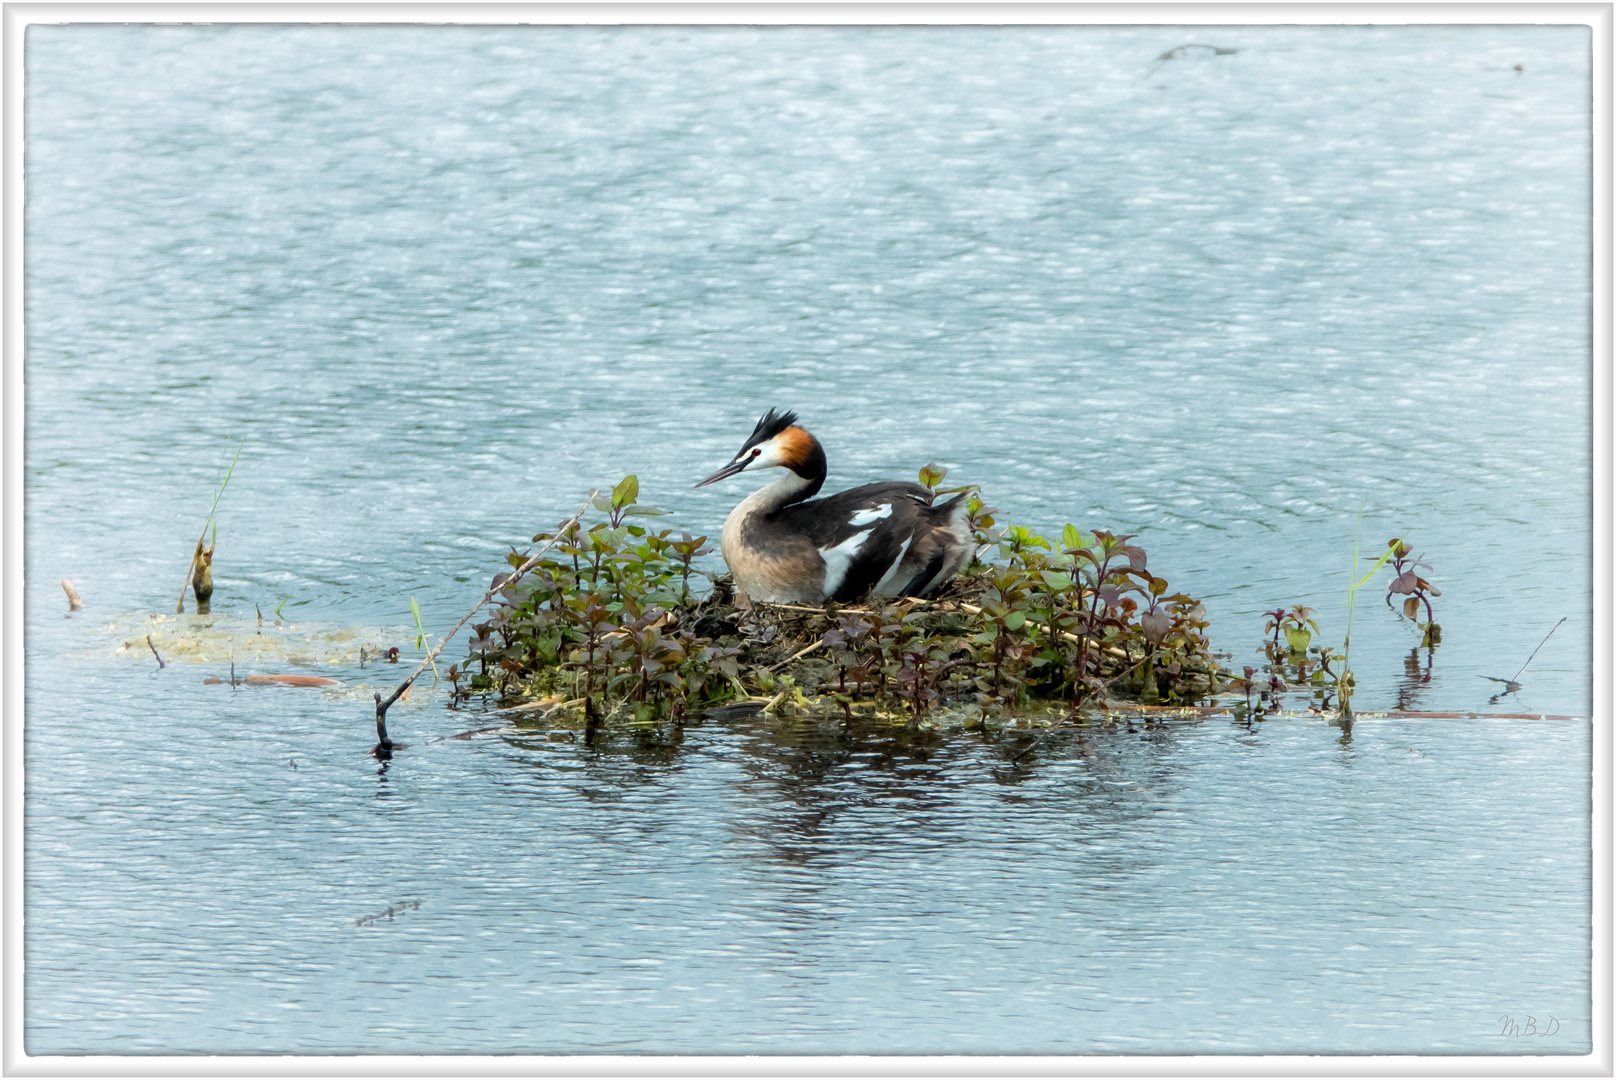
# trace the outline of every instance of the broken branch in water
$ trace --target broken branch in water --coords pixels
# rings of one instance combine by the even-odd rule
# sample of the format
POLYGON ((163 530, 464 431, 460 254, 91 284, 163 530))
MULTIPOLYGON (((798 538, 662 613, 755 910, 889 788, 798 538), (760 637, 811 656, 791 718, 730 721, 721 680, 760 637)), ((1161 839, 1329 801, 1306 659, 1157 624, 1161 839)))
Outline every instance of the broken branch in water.
POLYGON ((152 641, 151 635, 149 633, 146 637, 148 645, 158 662, 161 670, 166 666, 160 655, 157 651, 152 641))
POLYGON ((1509 682, 1518 682, 1520 676, 1535 657, 1537 653, 1557 629, 1562 624, 1566 621, 1566 617, 1562 617, 1542 640, 1515 675, 1509 682))
POLYGON ((1521 689, 1521 685, 1518 680, 1543 646, 1556 630, 1566 621, 1566 617, 1562 617, 1541 641, 1518 671, 1515 676, 1508 679, 1504 679, 1488 676, 1478 676, 1485 680, 1503 684, 1505 688, 1489 702, 1495 703, 1498 697, 1514 693, 1521 689))
POLYGON ((479 600, 453 628, 435 645, 412 673, 384 700, 379 692, 374 694, 378 742, 372 753, 380 759, 387 760, 396 745, 389 739, 385 724, 386 710, 406 693, 413 682, 434 660, 446 643, 500 590, 508 587, 539 563, 540 559, 590 507, 600 492, 599 488, 592 490, 585 503, 575 514, 561 525, 556 534, 509 576, 498 576, 479 600))
POLYGON ((66 578, 62 578, 60 583, 67 597, 70 610, 75 611, 80 610, 82 606, 82 602, 71 581, 66 578))

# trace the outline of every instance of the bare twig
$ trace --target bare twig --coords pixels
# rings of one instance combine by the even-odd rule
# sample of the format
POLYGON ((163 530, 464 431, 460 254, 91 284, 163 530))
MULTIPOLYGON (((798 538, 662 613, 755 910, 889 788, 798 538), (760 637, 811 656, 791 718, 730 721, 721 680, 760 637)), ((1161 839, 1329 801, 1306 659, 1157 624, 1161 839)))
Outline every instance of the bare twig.
POLYGON ((1043 736, 1039 735, 1034 737, 1033 741, 1028 745, 1008 759, 1008 763, 1014 763, 1018 761, 1037 747, 1043 740, 1043 736))
POLYGON ((72 583, 69 579, 63 578, 60 583, 66 595, 69 605, 70 610, 76 611, 81 609, 82 605, 82 601, 76 592, 72 583))
POLYGON ((502 709, 493 710, 487 715, 507 715, 541 711, 549 713, 570 705, 575 705, 583 702, 582 698, 567 700, 557 696, 502 709))
POLYGON ((152 641, 151 635, 149 633, 146 637, 148 645, 158 662, 161 669, 167 666, 166 665, 157 651, 152 641))
POLYGON ((1509 681, 1513 683, 1518 683, 1519 677, 1535 657, 1537 653, 1557 629, 1562 624, 1566 621, 1566 617, 1562 617, 1548 633, 1535 649, 1513 678, 1509 681))
POLYGON ((766 670, 772 672, 805 656, 823 646, 825 640, 821 638, 784 660, 770 666, 766 670))
POLYGON ((591 492, 583 506, 563 524, 545 545, 529 557, 510 576, 498 578, 450 632, 435 645, 413 672, 384 700, 379 692, 374 694, 378 742, 375 753, 381 758, 389 758, 394 745, 388 736, 385 724, 385 715, 388 708, 407 692, 414 680, 434 661, 437 654, 482 607, 500 590, 508 587, 536 565, 541 558, 593 504, 594 499, 601 493, 599 488, 591 492))

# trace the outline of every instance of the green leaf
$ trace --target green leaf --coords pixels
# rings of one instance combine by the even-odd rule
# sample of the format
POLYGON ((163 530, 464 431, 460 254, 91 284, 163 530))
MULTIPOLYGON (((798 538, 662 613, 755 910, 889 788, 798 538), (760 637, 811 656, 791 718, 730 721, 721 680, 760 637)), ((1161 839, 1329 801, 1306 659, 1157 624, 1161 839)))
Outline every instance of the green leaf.
POLYGON ((1395 549, 1389 547, 1358 582, 1352 586, 1350 591, 1354 593, 1371 579, 1378 571, 1392 556, 1395 549))
POLYGON ((1027 616, 1027 612, 1020 610, 1012 610, 1005 617, 1004 622, 1006 627, 1011 630, 1019 629, 1026 622, 1027 616))
POLYGON ((632 474, 623 479, 612 491, 611 504, 613 508, 628 506, 634 503, 638 496, 638 484, 637 477, 632 474))
POLYGON ((1066 524, 1063 529, 1062 538, 1063 547, 1068 550, 1082 549, 1086 546, 1084 542, 1084 535, 1078 528, 1071 524, 1066 524))
POLYGON ((1072 588, 1074 584, 1073 578, 1068 574, 1045 571, 1040 571, 1040 575, 1045 583, 1052 591, 1063 592, 1072 588))
POLYGON ((422 622, 418 605, 414 597, 410 596, 410 608, 416 625, 418 630, 418 635, 416 641, 416 647, 421 648, 424 642, 424 628, 422 622))
POLYGON ((1291 651, 1300 653, 1306 652, 1312 636, 1310 632, 1304 629, 1287 628, 1285 632, 1291 651))

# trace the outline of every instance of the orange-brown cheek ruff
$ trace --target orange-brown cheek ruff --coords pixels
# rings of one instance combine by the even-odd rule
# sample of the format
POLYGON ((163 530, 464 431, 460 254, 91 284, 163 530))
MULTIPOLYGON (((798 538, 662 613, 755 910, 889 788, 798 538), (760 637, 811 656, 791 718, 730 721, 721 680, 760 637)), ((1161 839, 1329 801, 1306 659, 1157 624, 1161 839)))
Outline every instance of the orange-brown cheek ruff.
POLYGON ((975 550, 963 493, 941 505, 933 505, 933 492, 918 484, 899 482, 875 483, 814 500, 826 476, 825 454, 816 437, 795 424, 795 414, 768 411, 730 464, 697 485, 701 486, 748 469, 784 468, 778 479, 744 499, 726 518, 720 546, 739 590, 754 600, 777 603, 847 602, 871 593, 887 596, 928 596, 967 564, 975 550))
POLYGON ((782 431, 774 440, 778 450, 780 460, 779 464, 790 469, 799 470, 808 464, 814 449, 818 446, 817 441, 811 434, 801 427, 791 426, 782 431))

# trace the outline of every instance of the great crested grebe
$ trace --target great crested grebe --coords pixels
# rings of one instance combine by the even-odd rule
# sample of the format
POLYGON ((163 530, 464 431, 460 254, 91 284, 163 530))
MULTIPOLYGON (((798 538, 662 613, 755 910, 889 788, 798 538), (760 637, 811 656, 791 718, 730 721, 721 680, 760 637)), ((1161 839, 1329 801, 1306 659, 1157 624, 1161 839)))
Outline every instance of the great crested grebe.
POLYGON ((785 468, 784 475, 745 498, 727 517, 721 535, 721 551, 739 590, 751 599, 771 603, 850 601, 871 593, 884 596, 928 596, 969 563, 975 547, 964 493, 935 506, 933 492, 918 484, 894 481, 868 484, 822 498, 812 499, 825 482, 826 456, 817 438, 796 424, 796 414, 769 409, 731 462, 695 486, 700 487, 750 469, 785 468))

